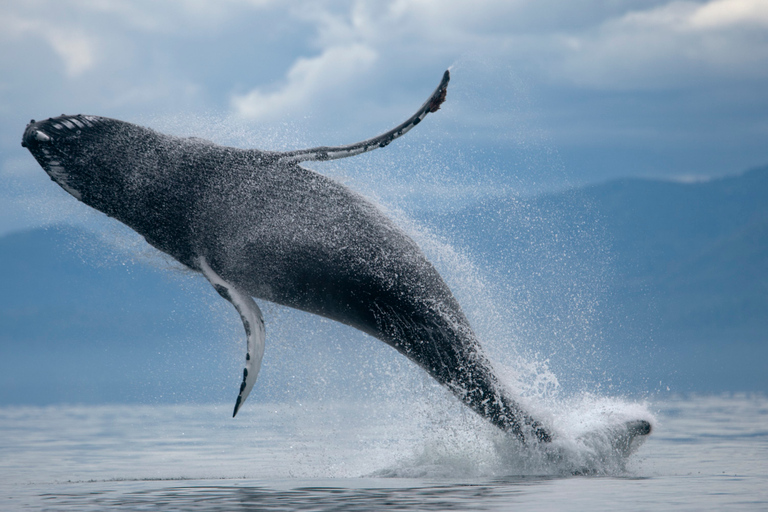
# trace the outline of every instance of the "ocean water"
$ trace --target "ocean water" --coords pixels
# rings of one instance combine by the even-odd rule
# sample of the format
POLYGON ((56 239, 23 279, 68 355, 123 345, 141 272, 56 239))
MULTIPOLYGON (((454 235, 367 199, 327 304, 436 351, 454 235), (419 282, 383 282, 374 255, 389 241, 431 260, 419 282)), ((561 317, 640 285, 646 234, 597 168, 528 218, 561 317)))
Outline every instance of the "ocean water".
POLYGON ((583 396, 553 412, 550 418, 558 432, 558 449, 546 451, 522 447, 447 399, 425 404, 392 400, 379 403, 327 402, 276 404, 251 403, 233 420, 230 405, 188 405, 0 407, 0 510, 181 510, 197 511, 234 510, 768 510, 768 398, 761 395, 676 397, 645 404, 583 396), (654 432, 634 454, 623 458, 584 434, 601 424, 640 414, 654 423, 654 432))

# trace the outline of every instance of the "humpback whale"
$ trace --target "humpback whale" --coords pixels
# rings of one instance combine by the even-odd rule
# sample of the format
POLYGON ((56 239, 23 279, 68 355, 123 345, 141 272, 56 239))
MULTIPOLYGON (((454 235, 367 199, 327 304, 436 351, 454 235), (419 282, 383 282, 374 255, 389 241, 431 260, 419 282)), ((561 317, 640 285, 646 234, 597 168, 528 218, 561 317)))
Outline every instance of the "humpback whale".
POLYGON ((553 437, 546 425, 532 417, 500 382, 457 300, 415 242, 368 200, 334 180, 299 165, 303 162, 344 158, 387 146, 442 106, 450 77, 448 70, 431 96, 408 120, 384 134, 355 144, 281 152, 219 146, 203 139, 175 137, 123 121, 91 115, 64 115, 28 124, 21 142, 54 181, 77 199, 134 229, 151 245, 204 276, 221 296, 231 302, 241 316, 247 339, 246 361, 233 415, 242 407, 256 380, 266 345, 263 315, 253 297, 313 313, 347 324, 383 341, 414 362, 478 414, 524 442, 549 442, 553 437))

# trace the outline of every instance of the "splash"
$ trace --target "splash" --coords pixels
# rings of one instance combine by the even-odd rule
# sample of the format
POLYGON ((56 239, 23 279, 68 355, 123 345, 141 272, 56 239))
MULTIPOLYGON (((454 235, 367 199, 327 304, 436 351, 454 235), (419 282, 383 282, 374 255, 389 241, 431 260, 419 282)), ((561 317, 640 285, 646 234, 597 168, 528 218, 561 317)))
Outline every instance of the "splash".
POLYGON ((626 423, 640 419, 656 424, 655 418, 646 405, 614 399, 586 395, 566 400, 559 400, 549 407, 548 416, 555 438, 550 444, 523 445, 473 415, 468 415, 446 400, 432 401, 433 409, 422 412, 422 437, 404 450, 396 462, 372 472, 369 476, 404 478, 436 478, 440 479, 497 478, 517 476, 624 475, 629 473, 630 456, 638 450, 645 437, 627 437, 625 429, 626 423))

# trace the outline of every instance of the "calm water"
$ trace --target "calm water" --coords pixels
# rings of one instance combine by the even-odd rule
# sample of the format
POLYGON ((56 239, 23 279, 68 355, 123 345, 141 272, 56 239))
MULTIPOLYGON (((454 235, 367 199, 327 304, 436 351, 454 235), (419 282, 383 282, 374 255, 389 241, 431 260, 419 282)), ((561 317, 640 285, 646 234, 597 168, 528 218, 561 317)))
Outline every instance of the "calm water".
POLYGON ((447 406, 443 415, 416 403, 251 405, 235 420, 229 418, 231 406, 62 406, 39 408, 0 408, 0 510, 384 510, 740 510, 768 510, 768 399, 764 396, 681 397, 644 406, 591 398, 572 405, 551 418, 560 431, 561 444, 555 454, 524 450, 459 407, 447 406), (655 433, 627 460, 614 458, 595 444, 581 442, 583 431, 623 414, 648 415, 654 419, 655 433), (590 476, 573 476, 574 471, 586 471, 590 476))

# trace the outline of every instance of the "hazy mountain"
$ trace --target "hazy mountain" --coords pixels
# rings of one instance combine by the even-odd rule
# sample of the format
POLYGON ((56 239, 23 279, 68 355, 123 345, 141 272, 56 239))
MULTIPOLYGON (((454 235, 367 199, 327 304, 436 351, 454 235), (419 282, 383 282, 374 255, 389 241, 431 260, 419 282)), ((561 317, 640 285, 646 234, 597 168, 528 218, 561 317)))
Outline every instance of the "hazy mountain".
MULTIPOLYGON (((179 265, 166 260, 125 228, 117 228, 111 233, 97 234, 70 227, 56 227, 13 234, 0 238, 0 395, 0 403, 18 404, 132 402, 234 402, 240 384, 245 353, 245 336, 237 313, 229 303, 221 299, 201 275, 182 270, 179 265)), ((348 327, 287 308, 265 305, 264 309, 268 331, 268 346, 259 379, 249 400, 279 400, 297 396, 320 396, 331 386, 335 395, 376 386, 375 375, 404 364, 389 347, 348 327)))
MULTIPOLYGON (((160 396, 169 382, 196 387, 201 376, 194 374, 194 369, 219 364, 216 351, 204 349, 203 338, 220 338, 214 312, 202 302, 208 291, 206 287, 181 273, 161 268, 159 260, 132 261, 130 254, 91 233, 67 227, 60 227, 13 234, 0 239, 0 279, 4 283, 0 297, 0 401, 13 403, 121 401, 160 396)), ((217 380, 205 375, 200 380, 209 386, 217 380)), ((210 391, 196 390, 210 397, 210 391)))
MULTIPOLYGON (((768 390, 768 171, 767 167, 736 176, 700 183, 624 180, 531 199, 499 197, 441 213, 423 211, 417 218, 433 232, 470 256, 518 326, 516 342, 544 356, 565 384, 571 375, 622 391, 675 391, 768 390)), ((215 294, 201 277, 188 274, 157 256, 145 257, 141 244, 125 236, 98 235, 66 226, 12 234, 0 239, 0 403, 208 400, 232 400, 239 383, 244 341, 235 311, 215 294)), ((341 389, 360 389, 385 365, 403 365, 391 349, 348 328, 275 307, 267 312, 269 344, 255 398, 277 398, 336 381, 341 389)), ((441 273, 457 272, 438 262, 441 273)))
MULTIPOLYGON (((655 376, 684 390, 768 389, 768 221, 768 168, 759 168, 738 176, 696 183, 626 179, 527 200, 505 197, 481 202, 446 214, 423 216, 428 223, 443 227, 442 233, 481 257, 483 264, 499 273, 513 273, 513 282, 527 293, 517 295, 518 300, 530 300, 532 319, 553 315, 580 317, 591 326, 585 336, 602 341, 619 373, 630 374, 641 360, 655 376), (590 303, 595 311, 584 318, 590 303)), ((556 347, 564 337, 556 322, 544 322, 553 327, 542 336, 556 347)))

